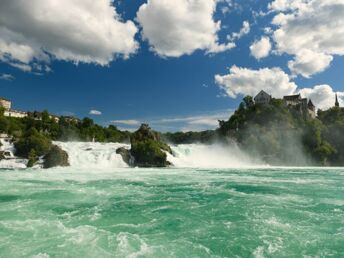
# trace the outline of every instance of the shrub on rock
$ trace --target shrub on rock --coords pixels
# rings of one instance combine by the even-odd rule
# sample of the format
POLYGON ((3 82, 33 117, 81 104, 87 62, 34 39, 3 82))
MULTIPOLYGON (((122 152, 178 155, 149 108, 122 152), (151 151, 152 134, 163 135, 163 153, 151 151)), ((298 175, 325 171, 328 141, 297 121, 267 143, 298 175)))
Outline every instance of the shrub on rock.
POLYGON ((29 153, 27 167, 30 168, 28 167, 33 167, 39 159, 38 158, 34 149, 31 149, 31 151, 29 153))
MULTIPOLYGON (((153 131, 147 124, 142 124, 140 128, 136 132, 132 134, 130 139, 131 143, 130 156, 132 156, 134 162, 128 162, 128 158, 127 154, 122 155, 124 161, 130 165, 134 166, 143 167, 166 167, 171 165, 167 160, 166 152, 172 153, 171 148, 166 144, 161 141, 160 136, 157 132, 153 131)), ((121 152, 117 149, 117 153, 121 152)))
POLYGON ((29 153, 33 150, 37 156, 41 156, 47 154, 50 149, 52 146, 51 140, 44 135, 40 133, 35 129, 33 128, 25 135, 16 142, 15 143, 16 155, 20 157, 27 158, 29 158, 29 153))

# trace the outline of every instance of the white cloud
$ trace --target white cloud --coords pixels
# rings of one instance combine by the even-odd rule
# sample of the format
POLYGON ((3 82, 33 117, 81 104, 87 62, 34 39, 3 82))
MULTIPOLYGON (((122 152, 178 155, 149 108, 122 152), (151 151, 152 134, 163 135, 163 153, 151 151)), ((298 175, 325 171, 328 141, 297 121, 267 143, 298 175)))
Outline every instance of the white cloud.
POLYGON ((231 40, 239 39, 245 35, 247 35, 250 31, 250 25, 248 21, 244 21, 241 29, 237 34, 236 32, 232 33, 231 37, 228 38, 231 40))
MULTIPOLYGON (((334 106, 335 102, 335 96, 336 92, 334 92, 332 88, 328 85, 318 85, 311 88, 305 88, 300 90, 301 95, 305 97, 309 98, 316 104, 317 108, 324 110, 334 106)), ((344 103, 344 92, 337 92, 340 104, 343 105, 344 103)))
POLYGON ((13 75, 9 74, 1 74, 0 76, 0 80, 4 80, 11 81, 15 79, 15 77, 13 75))
POLYGON ((330 64, 333 59, 333 57, 332 56, 321 53, 315 53, 310 50, 305 49, 297 53, 295 59, 288 62, 288 66, 290 70, 291 70, 293 74, 301 74, 305 77, 309 79, 313 73, 314 75, 314 72, 321 72, 325 70, 330 64))
POLYGON ((2 0, 0 3, 0 60, 27 71, 33 62, 42 62, 49 63, 51 57, 61 60, 75 62, 94 63, 102 65, 106 65, 119 55, 126 57, 136 52, 138 46, 134 39, 137 29, 132 21, 123 21, 112 5, 112 0, 61 0, 57 1, 35 0, 28 1, 14 0, 2 0))
MULTIPOLYGON (((32 71, 32 67, 30 65, 21 63, 17 63, 9 62, 8 64, 11 66, 21 70, 25 72, 30 72, 32 71)), ((1 61, 1 57, 0 59, 1 61)))
POLYGON ((271 45, 270 40, 268 37, 262 37, 259 41, 255 41, 250 47, 251 55, 253 56, 257 59, 259 59, 267 57, 269 54, 271 49, 271 45))
POLYGON ((340 56, 344 55, 344 2, 340 0, 275 0, 268 7, 277 13, 273 20, 273 24, 277 25, 277 29, 274 31, 273 36, 276 46, 278 52, 292 55, 296 58, 288 64, 294 74, 299 74, 305 77, 309 77, 314 74, 324 71, 330 64, 334 56, 340 56))
POLYGON ((186 54, 191 54, 196 50, 200 49, 212 53, 222 52, 235 47, 234 43, 230 42, 226 44, 220 44, 217 34, 221 27, 221 21, 214 21, 213 17, 218 0, 148 0, 148 2, 142 5, 137 13, 137 20, 142 27, 142 35, 144 39, 148 40, 152 50, 161 56, 168 57, 179 57, 186 54))
POLYGON ((90 110, 89 114, 92 115, 102 115, 102 112, 97 110, 90 110))
POLYGON ((303 9, 307 7, 307 1, 301 0, 274 0, 273 2, 269 4, 269 9, 276 11, 286 11, 298 9, 303 9))
POLYGON ((218 111, 206 112, 199 114, 192 115, 186 116, 178 116, 166 118, 149 120, 148 123, 152 125, 154 128, 158 128, 163 131, 195 131, 212 130, 218 127, 218 120, 228 120, 231 115, 233 114, 233 110, 216 110, 218 111))
POLYGON ((140 121, 136 120, 114 120, 110 121, 110 123, 115 124, 119 124, 132 126, 139 125, 140 123, 140 121))
MULTIPOLYGON (((267 68, 255 70, 233 66, 229 71, 229 74, 225 75, 216 75, 215 78, 216 83, 226 92, 227 96, 234 98, 247 95, 255 96, 259 91, 263 90, 269 93, 274 97, 281 98, 286 95, 301 93, 302 96, 311 99, 318 109, 327 109, 334 106, 335 100, 335 91, 328 85, 317 85, 312 88, 300 88, 292 81, 290 76, 284 72, 279 68, 267 68)), ((344 105, 344 92, 337 92, 341 105, 344 105)))
POLYGON ((230 109, 227 111, 217 112, 213 114, 206 114, 190 116, 178 117, 161 119, 159 120, 154 120, 150 122, 153 124, 157 124, 176 123, 185 123, 188 125, 195 125, 211 127, 215 128, 218 124, 218 120, 221 119, 228 119, 231 113, 230 109))
POLYGON ((288 94, 295 92, 297 85, 291 81, 288 74, 287 74, 279 68, 265 68, 257 70, 252 70, 247 68, 243 68, 235 66, 232 66, 229 70, 229 74, 225 75, 216 75, 215 78, 216 83, 224 90, 229 97, 235 98, 239 95, 249 95, 253 96, 257 94, 260 90, 264 90, 270 93, 276 97, 281 97, 288 94))
POLYGON ((118 120, 113 120, 108 123, 119 125, 124 125, 126 129, 131 128, 135 128, 143 122, 149 124, 153 128, 162 132, 167 131, 177 131, 184 130, 200 131, 205 130, 214 129, 218 127, 218 120, 227 120, 232 114, 234 110, 216 110, 218 111, 206 112, 199 114, 183 116, 179 116, 160 118, 148 118, 137 120, 138 119, 118 120))

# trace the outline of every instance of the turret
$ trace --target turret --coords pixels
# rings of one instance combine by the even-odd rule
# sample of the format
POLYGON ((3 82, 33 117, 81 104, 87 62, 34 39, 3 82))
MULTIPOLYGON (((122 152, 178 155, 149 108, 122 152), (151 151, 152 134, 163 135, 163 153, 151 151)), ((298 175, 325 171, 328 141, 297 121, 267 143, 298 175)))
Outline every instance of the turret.
POLYGON ((335 98, 335 107, 339 107, 338 95, 336 93, 335 98))
POLYGON ((313 103, 311 99, 310 99, 308 103, 308 109, 312 111, 316 111, 314 110, 316 109, 314 104, 313 103))

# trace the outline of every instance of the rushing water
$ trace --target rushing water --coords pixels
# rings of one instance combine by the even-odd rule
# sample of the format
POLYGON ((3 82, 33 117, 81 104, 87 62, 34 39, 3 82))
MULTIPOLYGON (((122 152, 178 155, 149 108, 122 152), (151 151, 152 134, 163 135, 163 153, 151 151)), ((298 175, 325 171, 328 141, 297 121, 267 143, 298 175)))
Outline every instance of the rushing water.
POLYGON ((93 145, 92 150, 86 144, 78 144, 79 153, 72 154, 72 167, 46 170, 35 169, 23 170, 0 170, 0 257, 265 257, 344 257, 344 169, 288 168, 259 168, 213 169, 199 168, 140 169, 124 168, 122 163, 113 160, 112 152, 106 152, 103 145, 93 145), (87 167, 88 162, 103 164, 102 166, 87 167), (87 159, 83 165, 78 155, 86 155, 87 159), (108 166, 118 164, 118 168, 108 166))

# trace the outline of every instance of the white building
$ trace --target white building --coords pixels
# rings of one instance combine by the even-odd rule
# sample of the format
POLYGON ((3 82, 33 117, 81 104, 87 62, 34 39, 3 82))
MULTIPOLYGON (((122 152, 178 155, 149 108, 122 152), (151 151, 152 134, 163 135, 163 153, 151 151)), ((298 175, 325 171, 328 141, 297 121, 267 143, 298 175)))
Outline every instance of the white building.
POLYGON ((28 113, 26 112, 14 110, 5 110, 4 112, 4 116, 8 117, 23 118, 28 116, 28 113))
POLYGON ((19 111, 11 109, 11 101, 4 98, 0 98, 0 107, 4 108, 4 116, 7 117, 23 118, 28 116, 28 114, 27 112, 19 111))
POLYGON ((254 97, 255 104, 260 105, 269 104, 272 98, 269 94, 262 90, 254 97))
POLYGON ((0 107, 6 108, 4 109, 7 110, 11 109, 11 101, 3 98, 0 98, 0 107))

